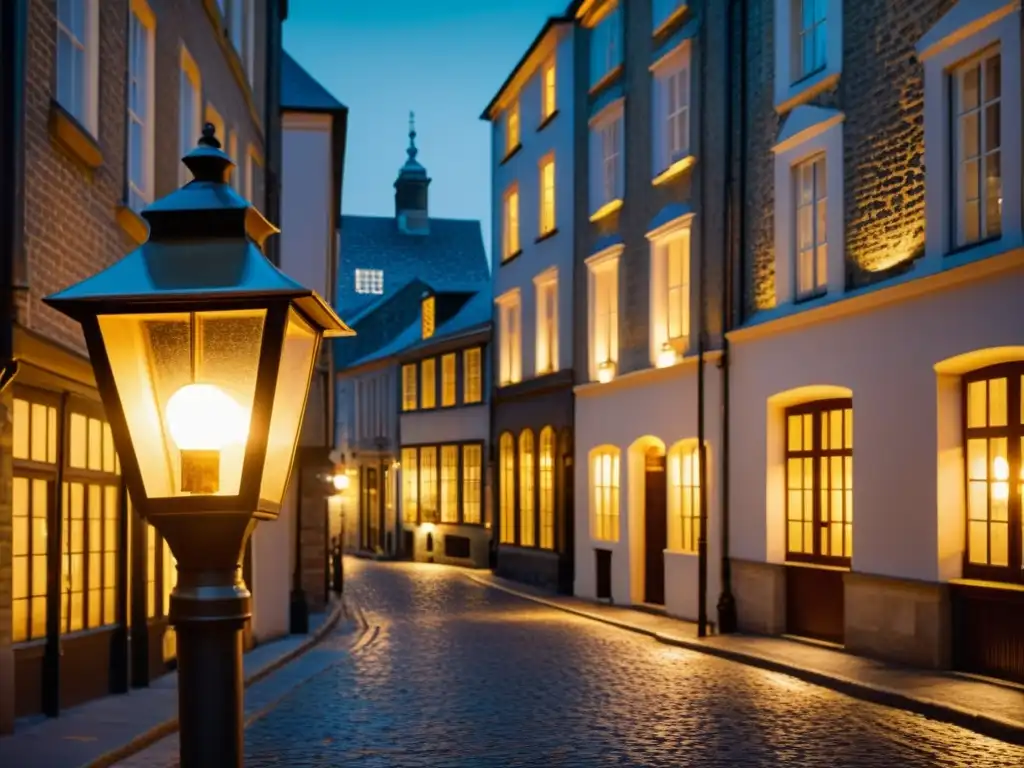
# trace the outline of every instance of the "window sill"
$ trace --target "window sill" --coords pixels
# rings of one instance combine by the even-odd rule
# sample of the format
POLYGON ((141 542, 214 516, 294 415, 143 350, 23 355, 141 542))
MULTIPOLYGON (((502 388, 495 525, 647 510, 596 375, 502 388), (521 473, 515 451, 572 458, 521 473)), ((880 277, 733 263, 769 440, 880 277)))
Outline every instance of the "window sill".
POLYGON ((1024 584, 1012 582, 1005 582, 968 578, 949 579, 949 584, 956 586, 969 587, 981 589, 1000 590, 1014 592, 1024 592, 1024 584))
POLYGON ((591 214, 589 218, 590 222, 594 223, 609 216, 622 208, 624 202, 622 198, 616 198, 603 205, 591 214))
POLYGON ((683 2, 680 6, 673 11, 669 16, 655 26, 652 33, 652 38, 657 38, 661 37, 674 28, 677 24, 687 12, 689 8, 689 2, 683 2))
POLYGON ((588 96, 595 96, 617 80, 622 74, 624 70, 624 65, 620 63, 603 75, 589 87, 588 96))
POLYGON ((499 388, 504 388, 513 386, 517 384, 521 383, 521 380, 514 381, 510 380, 499 383, 499 388))
POLYGON ((822 93, 836 87, 840 78, 840 72, 827 69, 822 69, 794 83, 786 89, 786 97, 775 104, 775 111, 781 115, 787 113, 796 107, 807 103, 822 93))
POLYGON ((549 124, 553 122, 556 117, 560 114, 558 109, 556 109, 542 120, 538 126, 537 125, 536 131, 539 132, 546 128, 549 124))
POLYGON ((830 571, 837 572, 851 572, 850 566, 839 566, 816 562, 798 561, 787 559, 783 564, 786 568, 791 567, 830 571))
POLYGON ((692 155, 687 155, 676 160, 667 168, 655 176, 652 180, 652 185, 658 186, 667 183, 680 175, 692 167, 696 163, 696 158, 692 155))
POLYGON ((498 165, 501 166, 505 164, 518 153, 522 148, 521 141, 515 145, 515 146, 508 150, 498 165))
POLYGON ((501 266, 505 265, 519 257, 523 252, 521 248, 506 256, 502 258, 501 266))
POLYGON ((116 208, 116 218, 119 224, 129 237, 137 244, 141 245, 148 239, 149 233, 149 226, 139 214, 123 203, 116 208))
POLYGON ((538 244, 547 240, 557 235, 559 231, 557 227, 556 227, 546 232, 541 234, 535 238, 534 243, 538 244))
POLYGON ((103 162, 102 152, 95 139, 84 126, 55 100, 51 100, 50 106, 49 129, 52 137, 58 143, 79 162, 89 170, 95 170, 101 166, 103 162))

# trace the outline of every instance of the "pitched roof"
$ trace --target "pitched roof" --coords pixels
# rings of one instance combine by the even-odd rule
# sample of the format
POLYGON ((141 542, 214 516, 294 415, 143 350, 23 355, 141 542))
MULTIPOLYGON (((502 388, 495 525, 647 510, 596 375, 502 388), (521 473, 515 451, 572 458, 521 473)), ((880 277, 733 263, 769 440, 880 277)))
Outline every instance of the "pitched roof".
POLYGON ((491 279, 479 220, 430 218, 428 235, 410 235, 399 230, 395 217, 344 215, 340 217, 337 309, 346 317, 354 317, 370 306, 384 301, 413 279, 421 279, 439 292, 470 284, 474 290, 477 284, 491 279), (383 294, 362 294, 355 291, 355 269, 373 269, 383 271, 383 294))
MULTIPOLYGON (((404 353, 428 348, 457 336, 486 328, 491 321, 492 303, 492 293, 490 280, 476 284, 472 295, 455 314, 439 326, 430 338, 422 339, 422 329, 420 316, 399 331, 388 343, 346 366, 351 368, 404 353)), ((467 292, 467 286, 462 286, 457 292, 467 292)))
POLYGON ((285 50, 282 57, 281 80, 281 108, 286 110, 305 111, 344 111, 348 108, 335 98, 285 50))

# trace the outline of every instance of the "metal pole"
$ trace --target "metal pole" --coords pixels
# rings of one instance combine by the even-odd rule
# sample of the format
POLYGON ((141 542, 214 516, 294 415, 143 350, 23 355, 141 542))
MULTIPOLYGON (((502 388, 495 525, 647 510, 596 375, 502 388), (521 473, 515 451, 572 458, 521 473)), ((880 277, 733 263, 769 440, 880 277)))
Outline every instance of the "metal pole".
MULTIPOLYGON (((700 234, 699 263, 698 309, 697 323, 698 327, 697 397, 699 497, 698 568, 698 637, 705 637, 707 633, 707 487, 705 431, 705 362, 704 357, 706 346, 705 332, 706 261, 707 240, 702 230, 700 234)), ((705 83, 708 27, 707 9, 704 9, 702 21, 702 43, 700 47, 700 59, 701 83, 705 83)), ((700 185, 702 202, 707 199, 705 164, 700 165, 700 185)), ((699 114, 704 115, 704 87, 698 88, 699 114)))
POLYGON ((179 743, 181 768, 242 768, 244 753, 243 722, 243 627, 251 615, 251 595, 241 579, 241 567, 193 569, 179 560, 177 584, 170 598, 170 621, 177 633, 179 743))

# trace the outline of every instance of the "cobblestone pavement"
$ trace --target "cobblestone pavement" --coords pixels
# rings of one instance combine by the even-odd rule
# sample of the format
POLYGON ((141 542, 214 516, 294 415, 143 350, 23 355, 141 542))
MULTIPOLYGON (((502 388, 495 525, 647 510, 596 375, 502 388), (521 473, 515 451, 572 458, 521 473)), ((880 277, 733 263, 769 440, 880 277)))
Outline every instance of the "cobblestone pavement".
POLYGON ((325 766, 495 768, 507 766, 663 766, 705 768, 801 767, 856 768, 1012 767, 1024 766, 1024 749, 898 710, 868 704, 782 675, 663 645, 643 637, 553 610, 474 583, 452 569, 414 564, 384 564, 349 560, 345 587, 379 629, 374 638, 291 692, 246 732, 247 766, 325 766))

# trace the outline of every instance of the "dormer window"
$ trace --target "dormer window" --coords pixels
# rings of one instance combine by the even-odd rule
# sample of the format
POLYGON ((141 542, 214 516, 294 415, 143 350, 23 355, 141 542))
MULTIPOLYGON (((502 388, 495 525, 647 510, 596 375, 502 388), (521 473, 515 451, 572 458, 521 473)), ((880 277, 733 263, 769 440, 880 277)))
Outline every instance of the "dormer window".
POLYGON ((379 295, 383 294, 383 271, 375 269, 357 269, 355 271, 355 292, 361 294, 374 294, 379 295))
POLYGON ((435 329, 435 297, 430 296, 423 299, 422 304, 422 339, 428 339, 434 335, 435 329))

